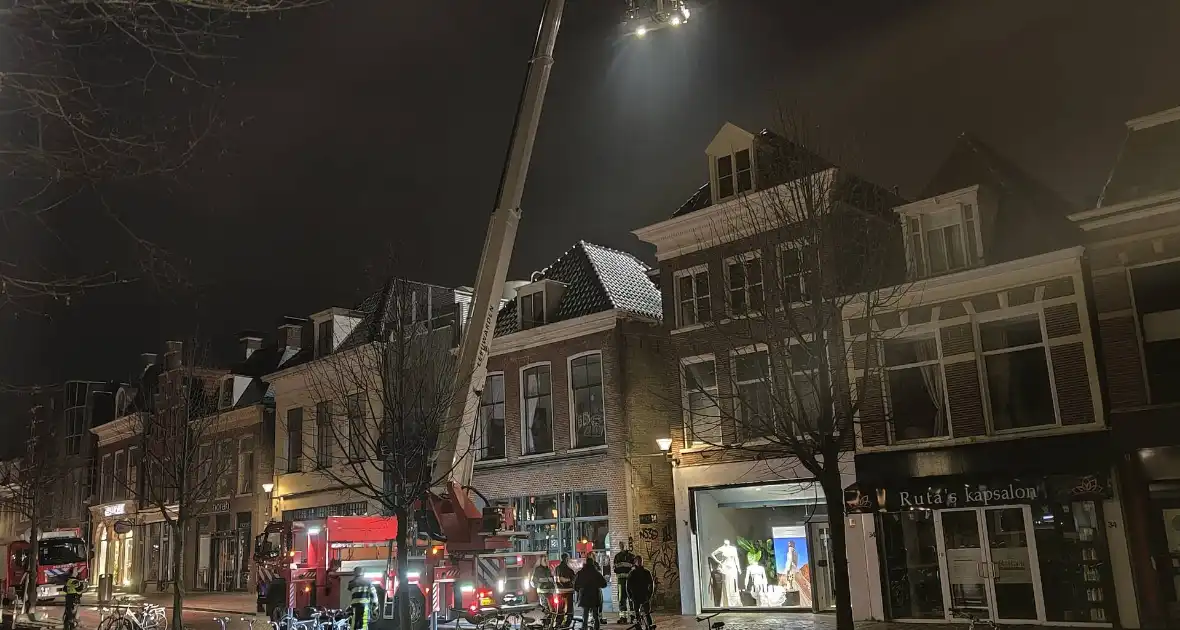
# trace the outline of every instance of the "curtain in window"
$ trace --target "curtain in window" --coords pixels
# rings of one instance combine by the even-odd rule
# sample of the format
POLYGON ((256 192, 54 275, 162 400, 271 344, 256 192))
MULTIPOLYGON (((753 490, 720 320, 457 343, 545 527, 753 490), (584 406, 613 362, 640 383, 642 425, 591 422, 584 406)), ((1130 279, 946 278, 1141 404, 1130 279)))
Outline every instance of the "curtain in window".
MULTIPOLYGON (((936 414, 932 428, 934 436, 941 436, 946 434, 946 411, 943 403, 944 399, 942 383, 939 372, 941 366, 937 363, 929 365, 923 365, 919 369, 927 392, 935 409, 936 414)), ((922 362, 939 360, 936 344, 919 341, 914 344, 917 359, 922 362)))

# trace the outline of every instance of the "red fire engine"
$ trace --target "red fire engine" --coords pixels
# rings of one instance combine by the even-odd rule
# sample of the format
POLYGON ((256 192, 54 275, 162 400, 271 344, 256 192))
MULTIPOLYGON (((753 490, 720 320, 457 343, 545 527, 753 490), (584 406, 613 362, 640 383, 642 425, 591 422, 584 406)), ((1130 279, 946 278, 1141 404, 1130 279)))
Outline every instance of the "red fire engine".
MULTIPOLYGON (((71 569, 76 569, 83 580, 88 577, 87 545, 75 529, 41 533, 38 544, 37 597, 38 601, 47 601, 63 595, 64 583, 71 569)), ((6 602, 17 596, 29 564, 30 542, 26 540, 17 540, 4 545, 5 570, 0 583, 0 589, 6 602)))

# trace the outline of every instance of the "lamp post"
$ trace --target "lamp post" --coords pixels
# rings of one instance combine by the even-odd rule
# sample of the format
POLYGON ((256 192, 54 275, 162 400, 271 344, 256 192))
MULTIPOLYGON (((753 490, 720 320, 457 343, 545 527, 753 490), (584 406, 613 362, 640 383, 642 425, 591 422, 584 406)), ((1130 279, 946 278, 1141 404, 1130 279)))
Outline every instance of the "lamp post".
POLYGON ((267 497, 267 501, 266 516, 271 516, 273 509, 273 502, 272 493, 274 489, 274 483, 270 482, 265 482, 261 486, 267 497))

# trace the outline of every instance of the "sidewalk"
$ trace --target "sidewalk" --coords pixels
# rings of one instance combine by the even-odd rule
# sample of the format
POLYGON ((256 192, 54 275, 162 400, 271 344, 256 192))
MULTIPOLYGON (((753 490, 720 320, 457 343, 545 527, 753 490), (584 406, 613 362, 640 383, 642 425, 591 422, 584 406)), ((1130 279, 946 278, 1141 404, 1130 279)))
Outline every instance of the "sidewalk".
MULTIPOLYGON (((185 610, 232 615, 253 615, 256 609, 256 594, 252 592, 188 592, 184 598, 184 606, 185 610)), ((126 597, 129 602, 145 602, 171 609, 173 597, 171 591, 162 592, 150 591, 143 594, 116 593, 116 597, 126 597)), ((82 597, 82 606, 95 609, 98 603, 95 591, 89 591, 82 597)))

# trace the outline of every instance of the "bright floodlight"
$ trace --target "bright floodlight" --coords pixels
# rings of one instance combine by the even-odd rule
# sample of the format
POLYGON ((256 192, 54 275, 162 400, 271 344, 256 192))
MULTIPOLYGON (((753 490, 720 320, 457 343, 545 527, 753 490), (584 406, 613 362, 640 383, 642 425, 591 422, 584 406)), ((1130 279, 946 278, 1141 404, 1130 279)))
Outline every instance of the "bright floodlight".
POLYGON ((671 20, 671 24, 674 26, 678 26, 680 25, 682 21, 680 16, 674 16, 671 20))
POLYGON ((642 37, 646 35, 647 31, 646 27, 641 26, 637 28, 635 32, 638 37, 642 37))

